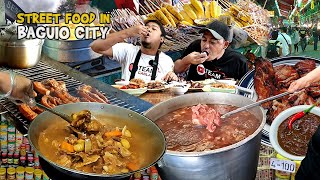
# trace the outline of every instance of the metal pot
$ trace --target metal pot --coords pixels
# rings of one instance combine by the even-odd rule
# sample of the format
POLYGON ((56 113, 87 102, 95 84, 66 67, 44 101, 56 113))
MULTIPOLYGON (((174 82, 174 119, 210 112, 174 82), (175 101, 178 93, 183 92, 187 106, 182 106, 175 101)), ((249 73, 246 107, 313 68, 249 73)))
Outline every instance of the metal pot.
MULTIPOLYGON (((39 134, 43 131, 49 126, 58 122, 62 122, 63 120, 55 115, 46 111, 37 116, 32 122, 29 128, 28 132, 28 136, 31 145, 38 154, 46 161, 51 165, 60 171, 76 178, 95 179, 121 179, 129 176, 134 173, 148 168, 156 163, 162 157, 165 152, 166 145, 164 136, 162 132, 158 126, 153 122, 145 117, 133 111, 113 105, 97 103, 76 103, 72 104, 68 104, 55 107, 55 109, 64 113, 69 114, 80 111, 86 109, 90 111, 93 115, 97 117, 106 116, 115 116, 125 120, 125 122, 130 121, 136 124, 141 128, 148 130, 148 134, 144 134, 149 139, 157 143, 149 144, 145 142, 140 143, 144 144, 146 149, 152 149, 152 151, 156 153, 153 159, 147 158, 149 154, 140 154, 146 156, 141 159, 149 159, 148 165, 136 171, 132 171, 132 172, 114 175, 108 175, 88 173, 83 172, 61 166, 52 161, 48 159, 48 157, 44 156, 39 148, 39 134)), ((102 122, 104 121, 102 118, 97 119, 102 122)))
MULTIPOLYGON (((201 152, 180 152, 167 150, 162 160, 158 162, 160 176, 164 179, 185 180, 251 180, 255 179, 258 163, 260 145, 261 135, 261 131, 266 121, 266 117, 262 108, 257 107, 248 110, 253 114, 261 121, 259 128, 254 133, 238 143, 225 147, 219 149, 201 152)), ((226 104, 240 107, 254 102, 252 100, 239 95, 226 93, 219 93, 213 92, 207 93, 203 92, 199 93, 188 94, 176 97, 158 104, 149 109, 145 114, 145 116, 155 121, 164 115, 177 109, 202 103, 205 104, 226 104)))
POLYGON ((73 40, 50 40, 46 39, 44 43, 43 49, 43 53, 47 55, 49 57, 55 60, 62 62, 76 62, 87 61, 93 59, 95 59, 102 56, 101 54, 96 53, 91 49, 90 44, 94 41, 93 39, 73 40))
POLYGON ((35 66, 40 61, 41 55, 41 51, 43 43, 43 40, 39 39, 29 39, 19 40, 13 39, 15 40, 5 41, 0 41, 0 65, 5 66, 12 68, 20 68, 18 69, 29 68, 35 66))

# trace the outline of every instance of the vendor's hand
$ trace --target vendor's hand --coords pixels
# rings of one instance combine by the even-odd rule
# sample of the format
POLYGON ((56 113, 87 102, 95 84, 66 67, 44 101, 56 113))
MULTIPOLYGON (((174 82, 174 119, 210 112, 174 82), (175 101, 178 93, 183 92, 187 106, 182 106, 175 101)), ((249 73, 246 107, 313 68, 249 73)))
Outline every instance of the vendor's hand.
POLYGON ((297 80, 292 82, 289 87, 288 90, 288 92, 292 93, 296 91, 310 86, 311 83, 312 82, 305 77, 303 77, 297 80))
POLYGON ((149 31, 147 27, 143 25, 138 25, 131 27, 127 29, 129 35, 132 36, 138 36, 136 35, 147 36, 149 33, 149 31))
POLYGON ((22 102, 27 104, 31 106, 34 106, 35 104, 33 86, 32 81, 27 78, 23 76, 16 74, 15 78, 15 82, 11 93, 8 98, 12 100, 16 103, 18 104, 22 102))
POLYGON ((162 79, 162 80, 167 82, 174 81, 178 81, 178 76, 172 71, 168 72, 162 79))
POLYGON ((205 53, 193 52, 187 55, 187 56, 183 58, 183 61, 185 61, 189 63, 190 64, 196 64, 194 65, 200 64, 207 60, 208 58, 207 54, 205 53))

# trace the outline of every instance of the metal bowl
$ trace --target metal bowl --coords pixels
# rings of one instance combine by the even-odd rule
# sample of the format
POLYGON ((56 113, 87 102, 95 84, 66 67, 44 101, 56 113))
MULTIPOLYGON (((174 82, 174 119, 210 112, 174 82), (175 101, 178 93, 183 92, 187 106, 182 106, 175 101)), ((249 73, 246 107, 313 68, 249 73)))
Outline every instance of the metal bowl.
MULTIPOLYGON (((261 131, 266 121, 266 116, 261 107, 257 107, 249 110, 257 119, 261 120, 260 124, 257 130, 246 138, 234 144, 221 148, 213 150, 200 152, 182 152, 167 150, 162 160, 158 161, 160 176, 164 179, 186 180, 203 179, 207 179, 224 180, 228 179, 247 180, 255 178, 258 164, 259 153, 261 141, 261 131)), ((149 109, 145 114, 148 118, 155 121, 172 111, 185 107, 196 105, 200 103, 205 104, 223 104, 241 107, 253 103, 253 101, 240 95, 225 93, 209 92, 202 92, 198 93, 188 94, 176 97, 158 104, 149 109)))
MULTIPOLYGON (((166 149, 166 145, 165 138, 162 132, 158 126, 153 122, 147 118, 133 111, 113 105, 97 103, 75 103, 73 104, 68 104, 55 107, 55 110, 60 111, 64 113, 69 114, 80 111, 86 109, 91 111, 92 115, 101 117, 102 116, 115 116, 124 119, 122 123, 129 122, 136 124, 137 128, 146 130, 147 134, 143 135, 147 138, 144 142, 141 142, 145 149, 153 150, 152 151, 154 155, 144 164, 148 164, 137 171, 132 171, 128 173, 109 175, 98 174, 92 173, 88 173, 64 167, 59 165, 52 161, 48 157, 44 156, 39 147, 39 137, 41 132, 45 130, 49 126, 58 122, 66 123, 62 119, 53 114, 46 111, 37 116, 32 122, 29 128, 28 135, 29 140, 31 145, 34 149, 41 157, 55 168, 60 171, 76 178, 95 179, 121 179, 127 177, 136 172, 141 171, 148 168, 153 165, 162 158, 164 154, 166 149), (147 143, 147 141, 151 141, 155 143, 147 143)), ((142 152, 140 156, 144 156, 147 159, 148 154, 142 152)), ((103 118, 98 118, 99 121, 104 122, 103 118)))
POLYGON ((39 39, 31 39, 29 40, 13 40, 6 42, 4 41, 0 41, 0 65, 5 66, 12 68, 16 68, 21 69, 33 67, 33 66, 37 65, 40 60, 41 56, 41 51, 43 43, 43 40, 39 39))

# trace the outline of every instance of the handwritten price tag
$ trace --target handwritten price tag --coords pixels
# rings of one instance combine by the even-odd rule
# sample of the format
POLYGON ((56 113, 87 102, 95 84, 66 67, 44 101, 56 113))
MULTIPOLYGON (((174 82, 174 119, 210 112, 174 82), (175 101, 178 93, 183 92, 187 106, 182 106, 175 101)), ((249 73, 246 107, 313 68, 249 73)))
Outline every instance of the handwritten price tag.
POLYGON ((282 171, 293 173, 295 172, 296 167, 296 163, 292 161, 288 160, 282 160, 275 158, 271 158, 270 161, 270 168, 273 169, 277 170, 282 171))

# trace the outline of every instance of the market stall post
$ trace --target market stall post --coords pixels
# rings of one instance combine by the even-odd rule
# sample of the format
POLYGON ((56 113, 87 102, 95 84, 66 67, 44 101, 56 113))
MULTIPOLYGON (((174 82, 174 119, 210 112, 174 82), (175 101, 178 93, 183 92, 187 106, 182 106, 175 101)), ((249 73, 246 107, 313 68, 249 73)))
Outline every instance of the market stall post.
POLYGON ((5 5, 4 0, 0 0, 0 26, 5 25, 6 25, 5 12, 5 5))

